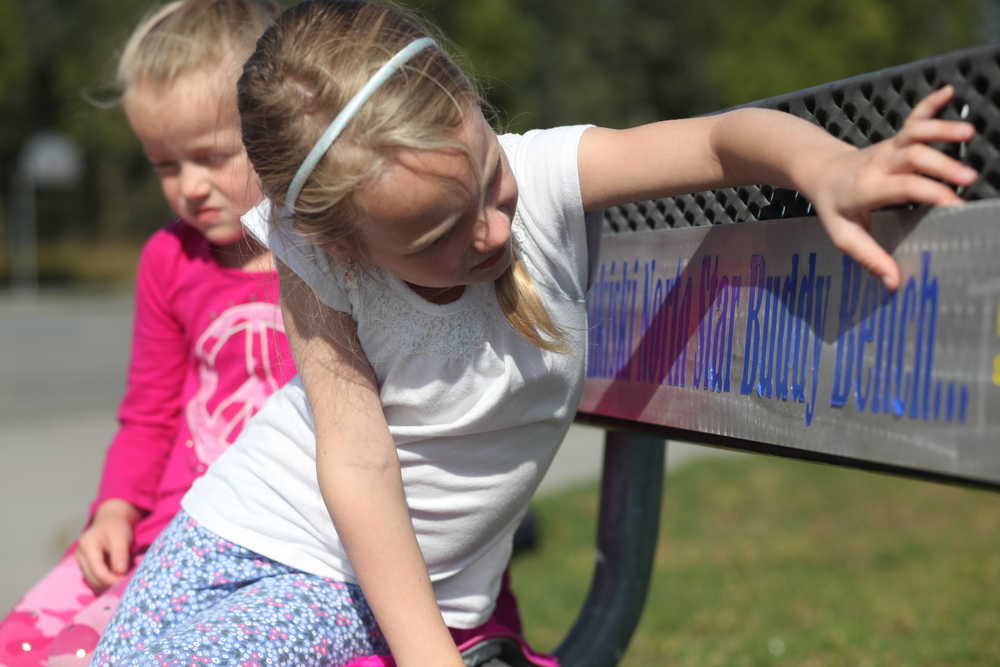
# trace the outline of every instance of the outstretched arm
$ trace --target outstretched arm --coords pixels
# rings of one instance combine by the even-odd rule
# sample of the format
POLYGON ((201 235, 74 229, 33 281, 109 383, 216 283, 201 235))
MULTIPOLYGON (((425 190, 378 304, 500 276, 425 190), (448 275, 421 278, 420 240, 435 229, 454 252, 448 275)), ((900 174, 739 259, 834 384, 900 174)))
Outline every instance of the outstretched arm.
POLYGON ((867 232, 869 212, 883 206, 910 202, 934 205, 960 204, 961 199, 942 182, 968 186, 978 177, 975 171, 927 145, 931 142, 960 142, 970 140, 975 128, 968 123, 933 118, 952 97, 954 90, 948 85, 925 98, 915 108, 896 136, 860 150, 829 135, 817 126, 789 114, 763 109, 742 109, 712 116, 655 123, 626 130, 588 129, 581 142, 579 159, 581 190, 586 211, 617 204, 743 184, 767 184, 795 189, 803 193, 813 204, 834 244, 882 279, 891 290, 900 284, 900 271, 895 261, 867 232))
POLYGON ((284 324, 309 401, 315 425, 317 477, 325 503, 347 551, 361 587, 400 667, 426 666, 462 667, 463 663, 440 614, 408 513, 395 446, 386 424, 373 371, 357 339, 356 328, 350 317, 323 306, 299 277, 279 262, 284 324))

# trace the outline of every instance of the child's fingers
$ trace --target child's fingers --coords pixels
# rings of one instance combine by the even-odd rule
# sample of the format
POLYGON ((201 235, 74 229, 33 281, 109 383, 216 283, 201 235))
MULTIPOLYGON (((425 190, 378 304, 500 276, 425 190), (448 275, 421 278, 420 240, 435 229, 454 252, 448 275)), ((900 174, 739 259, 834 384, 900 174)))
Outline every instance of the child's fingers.
POLYGON ((953 158, 924 144, 914 144, 904 149, 893 153, 890 161, 889 172, 902 173, 915 172, 943 180, 956 185, 971 185, 978 177, 978 172, 953 158))
POLYGON ((104 588, 110 587, 119 578, 109 567, 112 555, 111 550, 111 544, 104 542, 94 549, 92 553, 88 554, 88 561, 91 572, 97 582, 104 588))
POLYGON ((103 557, 95 561, 91 562, 91 571, 100 588, 106 589, 115 583, 118 578, 109 568, 103 557))
POLYGON ((868 206, 873 209, 895 204, 916 203, 931 205, 952 205, 964 203, 962 199, 949 187, 939 182, 917 174, 902 174, 887 179, 878 190, 874 192, 868 206))
POLYGON ((954 88, 950 85, 946 85, 925 96, 913 109, 908 118, 907 123, 916 120, 933 118, 952 98, 954 94, 954 88))
POLYGON ((975 135, 975 126, 971 123, 963 121, 956 121, 936 119, 922 119, 907 124, 896 137, 897 143, 906 144, 917 142, 923 143, 944 142, 962 142, 970 140, 975 135))
POLYGON ((857 261, 885 284, 888 289, 895 290, 900 282, 900 270, 896 262, 860 225, 844 220, 843 224, 837 225, 836 230, 830 229, 830 236, 837 248, 857 261))
POLYGON ((110 539, 109 548, 109 558, 111 567, 116 576, 124 575, 127 572, 129 563, 129 541, 126 535, 116 535, 110 539))
POLYGON ((81 549, 79 547, 75 553, 76 560, 86 583, 92 588, 97 584, 96 579, 91 572, 87 561, 83 556, 81 549))
POLYGON ((77 551, 77 561, 85 580, 90 588, 98 594, 109 587, 114 581, 114 576, 107 568, 104 562, 103 550, 93 545, 86 546, 81 543, 77 551))

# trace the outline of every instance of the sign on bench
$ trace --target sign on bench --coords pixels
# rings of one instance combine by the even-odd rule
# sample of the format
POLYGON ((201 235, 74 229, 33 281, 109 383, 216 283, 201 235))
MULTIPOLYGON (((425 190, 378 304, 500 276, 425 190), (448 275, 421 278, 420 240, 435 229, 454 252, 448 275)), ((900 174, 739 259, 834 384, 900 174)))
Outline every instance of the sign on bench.
POLYGON ((895 293, 831 245, 815 218, 634 233, 606 236, 590 301, 590 349, 582 411, 637 422, 662 425, 911 470, 1000 484, 1000 203, 990 199, 957 207, 876 214, 871 228, 877 239, 892 251, 904 272, 903 284, 895 293))

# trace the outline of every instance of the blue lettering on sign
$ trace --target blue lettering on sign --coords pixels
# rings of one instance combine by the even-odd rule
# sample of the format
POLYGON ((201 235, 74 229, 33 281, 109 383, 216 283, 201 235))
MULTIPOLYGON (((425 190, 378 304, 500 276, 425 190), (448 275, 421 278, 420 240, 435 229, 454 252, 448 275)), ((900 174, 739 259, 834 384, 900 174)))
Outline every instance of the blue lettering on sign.
POLYGON ((746 320, 746 331, 744 341, 744 363, 741 384, 741 394, 746 395, 751 392, 758 373, 758 367, 762 337, 762 326, 760 318, 761 303, 764 297, 763 289, 765 260, 761 255, 752 255, 750 267, 750 279, 748 285, 748 308, 746 320))
POLYGON ((711 322, 707 315, 714 300, 718 282, 718 257, 705 256, 702 260, 700 275, 700 284, 698 304, 699 322, 697 333, 697 345, 692 372, 692 386, 696 388, 707 388, 709 384, 709 377, 714 374, 714 370, 711 366, 710 357, 710 347, 707 341, 710 336, 711 322))
POLYGON ((696 347, 692 372, 692 387, 713 392, 731 392, 731 375, 732 340, 735 330, 736 309, 740 300, 741 276, 719 275, 719 257, 707 256, 702 259, 698 297, 699 322, 695 341, 696 347))
POLYGON ((690 322, 691 294, 692 288, 691 279, 682 278, 682 265, 678 261, 675 277, 666 279, 655 278, 656 260, 643 264, 643 285, 640 312, 640 339, 649 343, 638 347, 639 360, 636 381, 671 386, 684 386, 686 379, 688 329, 690 322))
POLYGON ((628 262, 613 262, 608 266, 602 264, 599 268, 597 279, 591 289, 588 310, 591 327, 588 351, 587 377, 615 377, 629 360, 635 335, 633 313, 635 309, 639 281, 634 277, 639 271, 639 263, 637 259, 631 266, 628 262))
POLYGON ((857 305, 860 288, 860 266, 847 255, 842 255, 842 266, 841 295, 838 323, 838 336, 835 357, 835 371, 830 405, 841 407, 846 403, 848 394, 853 363, 855 340, 854 316, 857 305), (841 373, 845 368, 847 373, 841 373))
MULTIPOLYGON (((805 425, 813 423, 819 394, 821 363, 835 277, 817 274, 817 254, 793 253, 779 272, 770 274, 765 256, 751 255, 748 276, 723 274, 718 256, 703 255, 686 267, 681 259, 667 276, 656 260, 613 261, 601 264, 589 295, 588 310, 590 321, 587 376, 721 393, 738 392, 742 395, 802 404, 805 425), (733 343, 739 316, 745 312, 742 375, 736 383, 732 377, 733 343)), ((934 369, 940 282, 933 273, 931 252, 921 254, 919 275, 910 277, 898 291, 891 292, 847 255, 841 257, 839 303, 834 305, 837 324, 829 406, 904 418, 965 423, 969 404, 969 386, 935 379, 934 369)))
POLYGON ((969 387, 948 382, 942 399, 942 382, 934 380, 933 373, 939 302, 939 282, 931 271, 932 257, 930 251, 921 254, 921 274, 909 278, 898 292, 889 292, 882 284, 846 255, 842 257, 841 295, 830 406, 843 408, 853 396, 854 409, 916 419, 965 423, 967 413, 969 387))
POLYGON ((809 253, 808 266, 800 281, 799 270, 800 254, 791 255, 791 271, 786 275, 767 275, 765 258, 757 254, 751 258, 748 303, 744 342, 744 364, 740 388, 741 394, 747 395, 755 391, 761 397, 804 403, 804 423, 810 425, 814 417, 831 281, 830 276, 816 276, 816 253, 809 253))

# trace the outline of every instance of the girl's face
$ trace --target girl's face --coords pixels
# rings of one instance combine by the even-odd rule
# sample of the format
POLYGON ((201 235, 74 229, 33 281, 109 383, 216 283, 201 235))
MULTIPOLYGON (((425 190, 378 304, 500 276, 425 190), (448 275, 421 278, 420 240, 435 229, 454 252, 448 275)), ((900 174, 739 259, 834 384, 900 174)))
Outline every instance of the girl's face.
POLYGON ((189 224, 202 232, 211 243, 225 246, 239 241, 244 236, 239 217, 262 198, 256 178, 241 142, 239 120, 235 104, 235 85, 220 71, 206 70, 184 74, 171 84, 163 85, 144 81, 129 87, 124 100, 126 115, 160 181, 164 195, 171 209, 189 224))
POLYGON ((469 150, 469 154, 482 173, 481 189, 466 154, 456 151, 409 151, 402 153, 380 178, 360 192, 359 202, 368 215, 359 229, 369 260, 416 287, 441 289, 493 281, 500 277, 512 262, 511 223, 517 203, 517 186, 506 157, 493 131, 478 108, 468 115, 458 137, 469 150))

